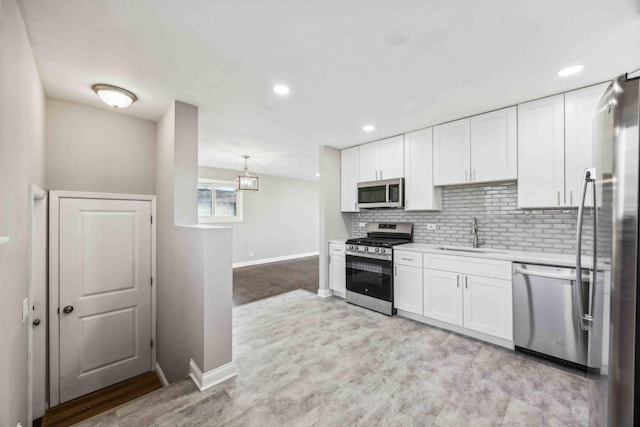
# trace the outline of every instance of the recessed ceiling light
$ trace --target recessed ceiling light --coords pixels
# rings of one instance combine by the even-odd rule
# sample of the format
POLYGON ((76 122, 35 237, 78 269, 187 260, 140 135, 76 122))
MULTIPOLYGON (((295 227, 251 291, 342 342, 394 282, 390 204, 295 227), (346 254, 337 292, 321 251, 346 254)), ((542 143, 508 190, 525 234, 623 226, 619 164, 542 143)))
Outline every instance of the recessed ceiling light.
POLYGON ((290 89, 288 86, 280 84, 273 86, 273 90, 276 94, 281 95, 287 95, 290 93, 290 89))
POLYGON ((316 174, 316 177, 319 177, 320 175, 320 174, 318 171, 316 174))
POLYGON ((403 30, 397 30, 388 34, 386 38, 386 44, 389 46, 396 46, 401 44, 405 42, 409 37, 409 33, 403 30))
POLYGON ((127 107, 137 100, 137 96, 133 93, 125 89, 116 86, 105 84, 95 84, 92 88, 104 103, 115 108, 125 108, 127 107))
POLYGON ((375 130, 375 126, 370 124, 368 125, 363 126, 363 131, 367 132, 371 132, 375 130))
POLYGON ((558 72, 558 76, 563 77, 571 76, 580 72, 583 71, 584 67, 583 65, 577 64, 578 65, 573 65, 565 68, 561 70, 558 72))

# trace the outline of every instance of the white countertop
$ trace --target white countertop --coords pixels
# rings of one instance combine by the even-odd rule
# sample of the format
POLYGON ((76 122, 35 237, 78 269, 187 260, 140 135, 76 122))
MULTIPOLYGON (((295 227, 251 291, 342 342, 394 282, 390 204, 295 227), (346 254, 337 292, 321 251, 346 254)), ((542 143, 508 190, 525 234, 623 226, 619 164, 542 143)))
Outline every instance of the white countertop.
POLYGON ((327 242, 332 243, 341 244, 345 244, 346 240, 347 239, 331 239, 327 242))
MULTIPOLYGON (((470 257, 502 260, 525 263, 539 264, 568 267, 575 267, 575 255, 562 253, 524 251, 519 251, 504 249, 494 249, 486 247, 475 249, 470 247, 443 245, 432 245, 417 243, 406 244, 394 246, 394 250, 402 250, 427 253, 435 253, 456 256, 470 257), (463 251, 449 250, 443 250, 442 247, 450 249, 463 249, 463 251)), ((591 268, 592 264, 592 259, 588 256, 582 256, 582 268, 591 268)))

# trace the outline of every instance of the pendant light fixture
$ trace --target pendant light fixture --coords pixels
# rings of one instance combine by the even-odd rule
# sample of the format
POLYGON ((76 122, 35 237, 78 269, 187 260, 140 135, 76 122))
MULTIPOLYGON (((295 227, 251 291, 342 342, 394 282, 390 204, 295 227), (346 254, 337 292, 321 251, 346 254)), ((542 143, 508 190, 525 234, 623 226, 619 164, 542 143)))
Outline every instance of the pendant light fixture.
POLYGON ((244 155, 245 163, 244 174, 237 176, 234 180, 234 187, 236 191, 258 191, 258 177, 250 175, 248 169, 247 165, 248 155, 244 155))

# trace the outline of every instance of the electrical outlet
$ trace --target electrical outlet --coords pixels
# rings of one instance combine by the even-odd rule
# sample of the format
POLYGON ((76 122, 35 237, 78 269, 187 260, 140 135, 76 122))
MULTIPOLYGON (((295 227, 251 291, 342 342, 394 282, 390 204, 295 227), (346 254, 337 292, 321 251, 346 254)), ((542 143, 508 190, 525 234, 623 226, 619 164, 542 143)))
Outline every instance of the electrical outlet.
POLYGON ((362 222, 358 223, 358 225, 360 228, 364 228, 366 227, 366 223, 362 222))
POLYGON ((436 230, 436 224, 427 224, 427 230, 436 230))
POLYGON ((24 324, 28 321, 29 317, 29 303, 28 298, 25 298, 22 303, 22 323, 24 324))
POLYGON ((254 256, 254 252, 249 252, 249 257, 253 257, 254 256))

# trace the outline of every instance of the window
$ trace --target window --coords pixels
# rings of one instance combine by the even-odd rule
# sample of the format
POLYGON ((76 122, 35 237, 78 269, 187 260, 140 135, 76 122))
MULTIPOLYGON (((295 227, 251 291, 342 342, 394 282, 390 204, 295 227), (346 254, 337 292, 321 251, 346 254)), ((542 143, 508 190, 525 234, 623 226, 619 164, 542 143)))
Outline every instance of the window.
POLYGON ((234 190, 233 182, 200 178, 198 181, 198 210, 199 222, 243 222, 243 194, 234 190))

